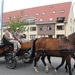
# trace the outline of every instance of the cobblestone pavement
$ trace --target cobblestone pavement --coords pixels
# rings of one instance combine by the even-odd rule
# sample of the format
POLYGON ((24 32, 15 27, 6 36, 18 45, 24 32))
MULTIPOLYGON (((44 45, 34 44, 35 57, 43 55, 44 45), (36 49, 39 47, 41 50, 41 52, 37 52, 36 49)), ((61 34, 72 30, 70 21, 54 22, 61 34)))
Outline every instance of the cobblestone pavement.
MULTIPOLYGON (((22 62, 21 60, 17 61, 17 65, 15 69, 9 69, 6 67, 4 58, 2 58, 4 57, 0 58, 0 75, 69 75, 69 74, 65 72, 64 65, 59 69, 57 74, 54 73, 54 69, 51 68, 48 63, 47 59, 45 60, 47 63, 49 67, 49 72, 47 73, 45 72, 45 68, 40 59, 38 63, 38 68, 39 72, 37 73, 34 71, 33 64, 27 64, 22 62)), ((53 57, 51 58, 52 64, 53 66, 54 64, 54 67, 58 66, 61 61, 61 58, 53 57)), ((72 63, 72 67, 74 62, 74 61, 72 58, 72 62, 71 60, 72 63)), ((74 74, 72 75, 75 75, 75 71, 71 72, 74 74)))

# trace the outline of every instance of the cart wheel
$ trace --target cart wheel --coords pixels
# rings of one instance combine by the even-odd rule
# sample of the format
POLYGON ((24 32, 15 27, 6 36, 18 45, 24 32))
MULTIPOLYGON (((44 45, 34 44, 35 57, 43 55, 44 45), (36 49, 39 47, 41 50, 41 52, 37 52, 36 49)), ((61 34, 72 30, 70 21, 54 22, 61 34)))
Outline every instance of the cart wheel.
POLYGON ((14 69, 16 67, 17 63, 16 59, 12 56, 10 55, 9 55, 5 57, 5 61, 6 67, 10 69, 14 69))

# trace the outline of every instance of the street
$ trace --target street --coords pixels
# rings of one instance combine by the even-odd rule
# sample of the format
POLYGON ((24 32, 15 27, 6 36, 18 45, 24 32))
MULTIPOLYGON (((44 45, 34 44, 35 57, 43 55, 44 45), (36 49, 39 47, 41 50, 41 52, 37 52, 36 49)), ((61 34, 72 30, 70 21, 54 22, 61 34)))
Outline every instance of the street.
MULTIPOLYGON (((48 62, 47 59, 45 60, 47 63, 49 68, 49 72, 47 73, 45 72, 45 68, 42 62, 41 61, 40 59, 38 63, 38 68, 39 72, 37 74, 34 70, 33 64, 31 64, 23 63, 21 60, 17 61, 17 65, 15 69, 9 69, 6 67, 4 58, 2 58, 4 57, 0 58, 0 75, 56 75, 54 72, 54 71, 55 70, 50 67, 48 62)), ((61 61, 61 58, 53 57, 51 57, 52 65, 55 67, 59 65, 61 61)), ((69 74, 65 72, 65 71, 64 67, 65 63, 58 71, 57 75, 69 75, 69 74)), ((71 62, 73 67, 74 60, 72 58, 71 62)), ((73 75, 75 74, 75 70, 71 73, 73 73, 73 75)))

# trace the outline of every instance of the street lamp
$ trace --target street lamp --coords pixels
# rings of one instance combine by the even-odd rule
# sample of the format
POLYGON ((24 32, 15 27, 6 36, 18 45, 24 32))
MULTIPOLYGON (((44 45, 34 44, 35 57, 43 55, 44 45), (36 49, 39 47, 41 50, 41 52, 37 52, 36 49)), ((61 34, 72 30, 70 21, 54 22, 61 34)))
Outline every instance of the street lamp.
POLYGON ((0 41, 2 37, 2 26, 3 14, 3 6, 4 0, 0 0, 0 26, 1 34, 0 41))

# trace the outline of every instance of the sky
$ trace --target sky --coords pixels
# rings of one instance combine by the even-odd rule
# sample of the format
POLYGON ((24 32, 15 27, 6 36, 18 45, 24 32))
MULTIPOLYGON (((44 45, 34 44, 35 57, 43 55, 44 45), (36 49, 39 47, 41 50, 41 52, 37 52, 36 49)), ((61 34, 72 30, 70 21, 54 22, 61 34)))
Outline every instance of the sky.
POLYGON ((75 0, 4 0, 4 4, 3 8, 4 6, 3 12, 15 11, 16 10, 25 9, 35 7, 42 6, 46 5, 59 3, 72 1, 74 13, 75 13, 75 0))

